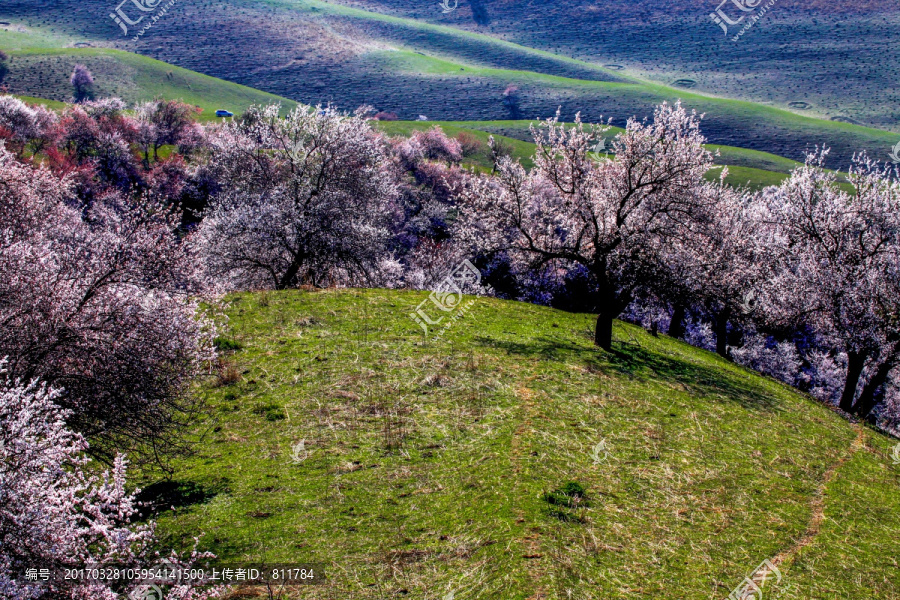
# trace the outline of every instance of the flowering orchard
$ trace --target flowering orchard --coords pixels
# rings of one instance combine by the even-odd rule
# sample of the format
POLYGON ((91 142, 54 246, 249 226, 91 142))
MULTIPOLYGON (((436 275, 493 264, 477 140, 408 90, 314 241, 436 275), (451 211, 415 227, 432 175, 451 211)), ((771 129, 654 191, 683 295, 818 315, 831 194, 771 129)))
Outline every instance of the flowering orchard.
MULTIPOLYGON (((590 151, 605 128, 550 119, 532 131, 537 145, 533 169, 526 169, 492 141, 493 171, 480 173, 461 164, 474 150, 470 137, 449 138, 438 127, 393 139, 371 127, 364 109, 351 116, 323 107, 300 107, 282 118, 277 107, 257 107, 227 123, 201 126, 191 105, 159 100, 129 109, 118 99, 90 101, 86 97, 57 113, 0 95, 0 353, 4 368, 0 397, 0 589, 7 598, 36 598, 51 590, 20 578, 20 567, 39 558, 55 565, 122 563, 140 566, 157 557, 152 525, 135 526, 135 494, 126 492, 125 459, 161 463, 182 445, 181 429, 199 409, 188 385, 215 363, 216 320, 208 308, 222 291, 316 286, 431 287, 464 258, 481 270, 481 292, 596 314, 595 343, 605 351, 614 347, 612 320, 623 317, 703 346, 804 389, 850 413, 896 428, 900 412, 896 367, 900 359, 900 187, 896 172, 860 155, 849 173, 850 193, 824 168, 827 151, 816 152, 780 185, 752 194, 706 178, 715 158, 704 146, 700 117, 676 105, 661 104, 650 121, 630 120, 602 159, 590 151), (108 473, 90 476, 89 459, 107 463, 108 473)), ((122 589, 73 587, 52 592, 67 597, 111 597, 122 589)), ((192 598, 193 589, 172 588, 168 597, 192 598)))

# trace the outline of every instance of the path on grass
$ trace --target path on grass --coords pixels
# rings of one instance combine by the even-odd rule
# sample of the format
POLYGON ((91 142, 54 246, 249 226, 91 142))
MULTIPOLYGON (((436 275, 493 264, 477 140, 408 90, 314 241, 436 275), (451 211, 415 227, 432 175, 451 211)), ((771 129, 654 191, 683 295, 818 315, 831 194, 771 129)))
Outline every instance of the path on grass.
MULTIPOLYGON (((764 561, 749 578, 761 586, 772 578, 773 569, 791 559, 806 547, 811 544, 819 533, 824 520, 825 498, 827 487, 834 478, 839 469, 861 449, 865 447, 867 437, 863 428, 856 424, 857 436, 844 454, 824 472, 822 481, 814 494, 810 504, 811 508, 811 515, 804 533, 796 542, 769 561, 764 561)), ((753 589, 747 589, 747 594, 753 594, 753 589)), ((781 576, 779 571, 776 576, 780 582, 781 576)))

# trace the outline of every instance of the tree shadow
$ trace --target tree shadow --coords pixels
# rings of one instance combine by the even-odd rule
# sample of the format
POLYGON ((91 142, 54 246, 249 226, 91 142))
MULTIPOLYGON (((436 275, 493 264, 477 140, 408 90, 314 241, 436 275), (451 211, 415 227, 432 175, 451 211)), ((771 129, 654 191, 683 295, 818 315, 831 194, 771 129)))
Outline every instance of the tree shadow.
MULTIPOLYGON (((616 372, 641 380, 653 379, 680 383, 693 395, 713 396, 721 395, 749 410, 778 410, 779 400, 761 389, 760 384, 754 384, 751 379, 726 369, 708 366, 651 351, 637 344, 622 343, 606 354, 608 362, 604 364, 598 361, 598 368, 605 373, 616 372)), ((748 372, 751 377, 764 378, 759 374, 748 372)), ((699 353, 703 350, 693 349, 699 353)))
POLYGON ((179 508, 196 504, 205 504, 221 493, 228 493, 227 480, 221 479, 210 485, 204 485, 193 481, 171 480, 158 481, 142 489, 136 498, 152 514, 157 514, 162 511, 172 508, 179 508))
MULTIPOLYGON (((547 337, 542 337, 523 343, 480 336, 474 340, 483 346, 504 350, 509 354, 539 358, 552 361, 574 361, 583 363, 591 372, 638 381, 663 381, 681 384, 689 394, 699 396, 720 396, 749 410, 778 411, 779 400, 763 391, 759 385, 738 374, 722 368, 711 367, 652 351, 637 343, 619 340, 614 342, 613 349, 609 352, 547 337)), ((704 351, 691 348, 697 352, 704 351)))
POLYGON ((545 337, 525 343, 506 340, 499 340, 484 336, 476 336, 474 341, 480 345, 506 351, 509 354, 532 357, 538 357, 548 360, 560 360, 573 357, 586 360, 597 354, 595 350, 571 343, 562 342, 558 339, 545 337))

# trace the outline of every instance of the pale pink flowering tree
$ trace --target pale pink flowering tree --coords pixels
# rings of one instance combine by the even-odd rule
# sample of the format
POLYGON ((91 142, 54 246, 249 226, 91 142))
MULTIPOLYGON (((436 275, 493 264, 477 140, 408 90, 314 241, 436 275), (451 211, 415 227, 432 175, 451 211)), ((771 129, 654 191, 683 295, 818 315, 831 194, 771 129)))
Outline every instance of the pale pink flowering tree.
POLYGON ((154 161, 158 160, 158 149, 165 145, 194 146, 202 136, 199 125, 195 122, 195 117, 199 112, 198 108, 179 101, 160 100, 143 103, 136 107, 138 130, 137 141, 144 156, 145 165, 149 165, 151 150, 154 161))
MULTIPOLYGON (((126 492, 126 459, 121 455, 116 456, 111 470, 95 474, 85 453, 88 445, 82 436, 69 430, 64 423, 70 414, 55 404, 61 393, 35 381, 27 384, 0 376, 0 542, 0 596, 13 600, 28 600, 47 596, 91 600, 114 600, 135 583, 70 581, 55 577, 49 582, 28 580, 24 575, 26 569, 51 569, 61 575, 61 569, 112 566, 138 568, 151 566, 162 558, 151 549, 154 544, 154 524, 135 525, 131 522, 138 516, 137 491, 126 492)), ((221 595, 222 589, 216 588, 203 591, 184 585, 171 588, 165 596, 172 600, 200 600, 221 595)), ((165 558, 173 565, 187 566, 213 555, 194 551, 185 559, 174 553, 165 558)))
POLYGON ((703 312, 711 317, 713 331, 716 337, 715 352, 724 357, 729 357, 728 340, 729 325, 750 326, 757 311, 758 288, 765 279, 761 267, 765 252, 756 242, 760 223, 759 199, 723 184, 727 171, 723 169, 719 183, 702 187, 711 200, 693 222, 685 223, 685 232, 669 244, 666 256, 669 275, 661 280, 681 293, 685 304, 692 302, 699 304, 703 312))
POLYGON ((443 161, 449 164, 458 164, 462 159, 462 146, 459 140, 447 137, 439 126, 435 126, 426 131, 415 131, 409 138, 398 140, 397 149, 400 157, 407 169, 412 169, 423 160, 443 161))
POLYGON ((8 133, 10 141, 20 156, 27 148, 34 152, 39 152, 52 141, 57 120, 56 114, 40 105, 30 106, 15 97, 7 95, 0 95, 0 133, 4 130, 8 133))
POLYGON ((197 277, 196 255, 192 240, 176 238, 177 216, 153 197, 134 199, 107 192, 87 206, 75 206, 67 179, 61 179, 45 169, 21 164, 0 147, 0 356, 7 356, 10 376, 25 381, 37 378, 63 390, 57 401, 71 412, 68 423, 81 433, 95 438, 94 453, 111 459, 118 450, 137 449, 143 457, 156 457, 176 438, 170 434, 197 408, 185 391, 191 377, 213 356, 211 324, 197 314, 198 295, 202 290, 197 277))
POLYGON ((277 105, 263 108, 256 107, 210 136, 212 163, 222 189, 213 200, 200 228, 207 273, 231 287, 284 289, 302 284, 326 285, 369 281, 386 253, 398 190, 398 174, 387 141, 362 118, 342 115, 334 111, 301 106, 284 118, 279 117, 277 105))
POLYGON ((112 470, 97 477, 88 476, 85 471, 88 460, 82 454, 87 445, 81 436, 68 430, 64 422, 68 415, 52 402, 60 395, 43 385, 9 382, 4 378, 0 390, 0 548, 0 589, 6 598, 33 598, 39 595, 41 584, 27 582, 21 575, 26 568, 54 568, 80 566, 115 561, 130 562, 140 554, 153 534, 149 527, 128 528, 128 520, 137 512, 133 496, 124 492, 126 460, 117 456, 112 470))
POLYGON ((665 258, 672 241, 692 232, 688 224, 717 200, 717 190, 702 177, 712 165, 712 155, 704 149, 697 116, 676 105, 663 104, 656 109, 652 124, 630 119, 624 132, 613 141, 614 158, 597 162, 587 154, 597 131, 586 131, 578 118, 573 128, 558 124, 558 118, 547 121, 544 136, 534 131, 537 147, 534 170, 529 171, 507 157, 500 158, 495 177, 482 176, 461 195, 464 215, 459 229, 462 237, 481 251, 504 251, 528 267, 537 268, 552 263, 564 266, 582 265, 592 276, 597 287, 598 313, 594 342, 603 348, 611 349, 613 321, 633 299, 633 294, 640 285, 667 269, 665 258))
POLYGON ((768 293, 763 295, 763 313, 770 322, 784 326, 806 323, 818 334, 821 344, 846 355, 846 369, 839 405, 844 410, 866 417, 875 406, 876 392, 884 388, 900 358, 900 183, 890 169, 863 157, 857 158, 848 174, 854 193, 843 192, 836 184, 836 176, 822 168, 827 151, 808 156, 806 165, 795 170, 789 179, 776 188, 766 189, 765 196, 767 227, 760 230, 769 233, 762 243, 768 254, 768 263, 773 266, 768 293))

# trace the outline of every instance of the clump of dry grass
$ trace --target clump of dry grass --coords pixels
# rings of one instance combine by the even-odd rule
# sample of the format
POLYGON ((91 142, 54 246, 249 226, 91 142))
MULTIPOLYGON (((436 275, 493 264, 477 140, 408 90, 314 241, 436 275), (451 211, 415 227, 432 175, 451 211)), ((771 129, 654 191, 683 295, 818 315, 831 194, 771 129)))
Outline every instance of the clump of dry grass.
POLYGON ((237 383, 242 379, 241 374, 236 364, 229 360, 218 359, 216 362, 216 374, 215 387, 223 387, 233 385, 237 383))

